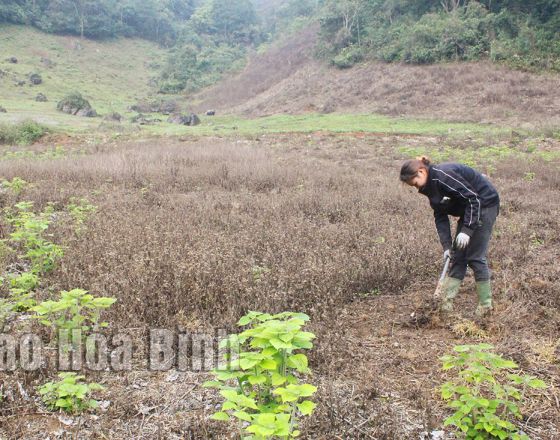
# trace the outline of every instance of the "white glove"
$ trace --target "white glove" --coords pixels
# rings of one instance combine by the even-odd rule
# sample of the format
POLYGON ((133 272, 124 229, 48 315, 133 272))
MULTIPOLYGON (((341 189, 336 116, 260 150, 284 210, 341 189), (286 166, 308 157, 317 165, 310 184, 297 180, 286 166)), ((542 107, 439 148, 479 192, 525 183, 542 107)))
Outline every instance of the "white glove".
POLYGON ((459 233, 456 238, 455 244, 458 249, 465 249, 468 245, 470 240, 470 236, 464 233, 459 233))
POLYGON ((447 259, 451 258, 451 251, 452 250, 449 249, 445 250, 443 255, 444 263, 447 259))

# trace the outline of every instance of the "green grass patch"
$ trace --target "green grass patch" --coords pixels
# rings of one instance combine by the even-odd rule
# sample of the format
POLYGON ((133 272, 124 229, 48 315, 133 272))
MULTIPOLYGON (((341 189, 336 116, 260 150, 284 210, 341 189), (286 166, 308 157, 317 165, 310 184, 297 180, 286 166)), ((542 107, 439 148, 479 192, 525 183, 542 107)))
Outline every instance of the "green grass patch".
POLYGON ((44 126, 34 121, 26 120, 16 124, 4 123, 0 123, 0 144, 8 144, 27 145, 31 144, 47 133, 47 128, 44 126))
POLYGON ((66 95, 73 91, 79 91, 91 104, 98 113, 103 114, 113 111, 124 112, 128 106, 144 98, 155 90, 148 83, 159 74, 159 65, 165 58, 166 51, 154 43, 139 39, 122 38, 106 41, 83 40, 77 37, 46 34, 30 27, 2 24, 0 28, 0 68, 4 73, 0 81, 0 104, 8 110, 8 115, 14 112, 24 114, 27 118, 30 112, 39 109, 48 113, 42 115, 46 119, 56 114, 56 103, 66 95), (29 75, 32 71, 40 74, 43 81, 40 85, 29 85, 29 75), (38 92, 47 95, 48 102, 43 103, 34 102, 38 92), (17 64, 7 63, 6 58, 14 55, 18 60, 17 64), (17 86, 16 81, 26 81, 25 85, 17 86))
POLYGON ((519 159, 526 162, 541 160, 548 162, 556 161, 560 160, 560 151, 556 150, 541 150, 531 147, 532 143, 529 139, 524 145, 519 147, 510 145, 497 145, 465 147, 458 147, 446 145, 441 147, 433 148, 421 146, 415 147, 405 146, 398 149, 402 156, 408 158, 418 157, 424 155, 431 158, 435 163, 448 162, 458 162, 485 170, 489 174, 495 171, 497 164, 505 160, 512 159, 519 159))
POLYGON ((196 135, 230 135, 234 134, 251 135, 270 133, 283 133, 296 132, 305 133, 321 131, 339 133, 376 133, 453 136, 486 135, 501 135, 511 133, 511 128, 492 125, 465 123, 454 123, 441 121, 404 118, 396 118, 375 114, 345 114, 333 113, 329 114, 277 115, 252 119, 230 116, 203 118, 201 124, 195 127, 189 127, 167 124, 147 126, 147 130, 156 134, 165 134, 180 135, 189 133, 196 135))

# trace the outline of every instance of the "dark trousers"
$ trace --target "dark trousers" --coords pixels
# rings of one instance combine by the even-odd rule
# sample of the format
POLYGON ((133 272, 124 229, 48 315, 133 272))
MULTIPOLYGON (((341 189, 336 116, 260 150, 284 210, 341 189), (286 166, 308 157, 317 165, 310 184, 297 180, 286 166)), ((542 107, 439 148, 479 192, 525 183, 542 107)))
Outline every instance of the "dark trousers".
MULTIPOLYGON (((448 276, 461 280, 465 277, 467 266, 473 270, 476 281, 486 281, 490 279, 490 271, 488 267, 487 256, 489 242, 494 224, 499 212, 499 205, 481 209, 480 216, 481 225, 475 230, 466 249, 459 250, 455 250, 453 255, 452 266, 448 276)), ((457 231, 461 231, 462 220, 459 220, 457 231)))

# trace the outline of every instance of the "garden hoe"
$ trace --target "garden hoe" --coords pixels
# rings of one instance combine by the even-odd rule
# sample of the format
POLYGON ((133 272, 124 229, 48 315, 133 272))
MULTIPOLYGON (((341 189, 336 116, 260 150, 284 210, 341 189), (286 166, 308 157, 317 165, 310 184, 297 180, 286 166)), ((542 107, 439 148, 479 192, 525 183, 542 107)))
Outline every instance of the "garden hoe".
POLYGON ((451 259, 452 258, 448 255, 445 260, 443 269, 433 296, 433 299, 438 301, 441 299, 444 281, 448 271, 451 259))

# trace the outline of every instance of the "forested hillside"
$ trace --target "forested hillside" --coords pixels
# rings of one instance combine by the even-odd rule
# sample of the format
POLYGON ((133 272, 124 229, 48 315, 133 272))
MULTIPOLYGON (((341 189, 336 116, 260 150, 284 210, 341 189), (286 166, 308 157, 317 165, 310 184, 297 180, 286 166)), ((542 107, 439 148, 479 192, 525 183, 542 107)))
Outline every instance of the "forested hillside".
POLYGON ((266 50, 270 42, 287 39, 295 31, 305 28, 317 28, 320 35, 313 55, 340 68, 346 68, 367 60, 416 64, 430 64, 448 61, 492 60, 522 70, 560 70, 560 0, 537 0, 529 2, 517 0, 205 0, 5 0, 0 3, 0 22, 30 25, 47 32, 96 39, 123 37, 139 37, 154 41, 170 51, 162 63, 157 85, 160 93, 194 92, 217 82, 228 72, 241 71, 249 53, 266 50))
POLYGON ((321 25, 322 53, 339 67, 348 67, 364 59, 371 58, 386 61, 401 61, 417 64, 425 64, 448 60, 467 60, 490 59, 494 61, 505 61, 514 67, 560 70, 560 1, 556 0, 483 0, 479 1, 455 0, 326 0, 317 15, 321 25))
POLYGON ((70 0, 3 0, 0 4, 0 22, 31 25, 41 30, 51 33, 77 35, 95 39, 122 36, 136 36, 155 41, 164 45, 169 45, 175 42, 182 22, 189 19, 195 9, 196 0, 70 0))

